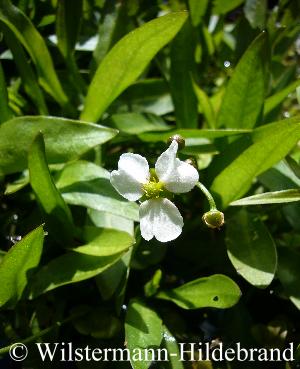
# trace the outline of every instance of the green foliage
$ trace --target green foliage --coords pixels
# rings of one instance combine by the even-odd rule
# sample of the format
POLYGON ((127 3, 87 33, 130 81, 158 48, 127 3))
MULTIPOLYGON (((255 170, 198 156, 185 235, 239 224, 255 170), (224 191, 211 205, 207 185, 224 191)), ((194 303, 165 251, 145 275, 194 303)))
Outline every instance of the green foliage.
MULTIPOLYGON (((0 367, 8 367, 5 355, 13 342, 31 343, 43 339, 47 342, 71 342, 103 348, 145 349, 165 348, 170 361, 154 365, 160 369, 207 368, 245 369, 247 363, 180 362, 178 343, 220 339, 226 347, 241 341, 241 347, 268 347, 283 348, 292 341, 299 350, 300 268, 300 158, 299 57, 300 8, 297 0, 260 1, 256 0, 125 0, 15 0, 0 0, 1 61, 0 70, 0 280, 0 367), (181 213, 184 222, 183 233, 173 242, 145 241, 141 236, 139 221, 139 203, 127 201, 110 183, 110 172, 117 169, 120 156, 126 152, 143 155, 153 169, 157 157, 167 149, 169 136, 182 135, 186 145, 177 155, 199 169, 200 182, 191 192, 170 197, 181 213), (219 211, 221 228, 208 228, 202 217, 214 207, 214 199, 219 211), (212 192, 212 199, 203 185, 212 192)), ((152 367, 151 360, 117 363, 120 368, 146 369, 152 367)), ((40 367, 40 362, 29 345, 30 354, 21 367, 40 367)), ((78 369, 94 367, 94 363, 71 363, 78 369)), ((108 369, 116 363, 98 362, 99 368, 108 369)), ((265 369, 265 363, 255 362, 254 368, 265 369)), ((297 363, 290 363, 289 369, 296 368, 297 363)))
POLYGON ((40 226, 28 234, 20 241, 13 246, 2 259, 0 266, 1 285, 0 292, 0 306, 8 304, 13 307, 17 301, 21 299, 24 290, 28 282, 29 277, 28 272, 32 273, 32 268, 36 268, 39 263, 42 254, 44 235, 43 226, 40 226))
POLYGON ((158 293, 156 297, 162 299, 171 300, 179 306, 185 309, 195 309, 203 307, 208 307, 227 308, 236 304, 240 297, 241 293, 237 285, 229 278, 223 275, 214 275, 197 279, 169 291, 162 291, 158 293))

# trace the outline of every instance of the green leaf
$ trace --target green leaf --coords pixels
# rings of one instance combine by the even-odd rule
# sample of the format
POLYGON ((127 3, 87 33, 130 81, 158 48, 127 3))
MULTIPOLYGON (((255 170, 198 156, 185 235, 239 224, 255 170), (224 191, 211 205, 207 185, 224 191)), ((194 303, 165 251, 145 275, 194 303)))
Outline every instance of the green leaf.
POLYGON ((291 149, 295 146, 300 137, 300 118, 296 117, 275 123, 266 125, 254 130, 252 136, 254 143, 244 151, 228 166, 215 178, 211 187, 212 191, 217 194, 222 202, 223 207, 225 207, 234 200, 243 196, 251 186, 253 179, 271 167, 287 155, 291 149))
POLYGON ((238 206, 257 205, 270 204, 287 203, 291 202, 300 201, 300 189, 290 189, 288 190, 276 191, 272 192, 268 192, 247 197, 234 201, 229 205, 234 206, 238 206))
POLYGON ((8 97, 6 85, 2 66, 0 63, 0 123, 4 122, 12 118, 12 113, 8 105, 8 97))
POLYGON ((188 2, 190 11, 190 15, 193 26, 195 27, 199 25, 203 16, 204 16, 208 5, 208 0, 189 0, 188 2))
POLYGON ((21 171, 27 167, 27 155, 29 147, 36 135, 40 132, 44 135, 47 159, 49 164, 65 162, 74 159, 88 151, 92 148, 107 141, 116 135, 117 131, 103 126, 55 117, 33 116, 26 116, 13 119, 4 123, 0 127, 0 174, 6 174, 21 171))
POLYGON ((213 3, 213 11, 212 9, 213 14, 225 14, 230 11, 241 5, 244 1, 245 0, 225 0, 227 1, 221 0, 214 0, 213 3))
POLYGON ((282 89, 281 88, 278 92, 271 96, 266 99, 264 106, 264 113, 265 117, 268 114, 280 104, 288 95, 296 90, 299 85, 300 87, 300 80, 296 80, 286 87, 282 89))
POLYGON ((267 6, 267 1, 265 0, 246 0, 246 2, 244 8, 245 16, 253 28, 257 27, 261 29, 265 27, 266 20, 267 6))
POLYGON ((125 323, 125 337, 127 344, 127 346, 131 353, 131 364, 134 369, 148 369, 151 363, 151 354, 147 361, 147 359, 143 350, 159 348, 162 340, 163 329, 161 320, 154 310, 153 310, 141 301, 137 300, 131 300, 128 307, 125 323), (138 361, 134 359, 139 357, 138 361))
POLYGON ((195 38, 195 32, 189 21, 188 23, 187 21, 172 42, 170 59, 171 57, 170 85, 171 93, 175 109, 176 127, 192 128, 196 128, 198 124, 198 114, 197 99, 193 88, 192 77, 196 70, 196 64, 194 58, 196 41, 195 38))
POLYGON ((110 175, 108 171, 92 163, 80 161, 69 164, 64 168, 57 180, 56 184, 66 202, 73 205, 84 206, 95 210, 108 212, 109 213, 129 219, 139 221, 138 206, 136 203, 128 201, 118 194, 112 186, 110 182, 110 175))
POLYGON ((226 89, 217 119, 217 127, 240 128, 251 128, 255 126, 263 108, 266 75, 265 74, 267 58, 266 54, 267 44, 267 36, 266 32, 262 32, 251 44, 243 55, 235 69, 226 89))
POLYGON ((68 99, 63 90, 57 77, 52 60, 44 40, 31 22, 29 18, 8 0, 0 0, 0 21, 6 24, 20 41, 27 50, 37 69, 41 84, 50 95, 65 108, 68 104, 68 99))
POLYGON ((300 262, 300 256, 297 252, 290 250, 286 248, 278 248, 278 268, 277 273, 278 277, 290 299, 296 307, 300 310, 300 293, 299 289, 300 281, 300 272, 299 268, 300 262))
POLYGON ((216 127, 216 119, 214 110, 210 100, 205 91, 200 88, 195 82, 193 82, 193 86, 196 96, 198 100, 199 106, 204 116, 207 123, 208 127, 212 129, 216 127))
POLYGON ((0 278, 1 282, 0 289, 0 306, 8 304, 12 306, 21 298, 28 281, 29 274, 39 263, 41 257, 44 237, 43 225, 28 233, 21 241, 20 241, 10 248, 10 249, 3 258, 0 267, 0 278))
POLYGON ((147 132, 143 133, 138 136, 142 141, 147 142, 157 142, 161 141, 165 142, 171 135, 179 134, 185 138, 185 139, 190 138, 203 138, 212 139, 225 137, 229 136, 240 135, 248 134, 252 132, 251 130, 227 129, 212 130, 206 129, 179 129, 175 130, 171 130, 165 133, 161 132, 147 132))
POLYGON ((45 147, 42 134, 38 134, 30 148, 28 158, 28 163, 30 178, 30 183, 38 202, 46 216, 46 223, 53 235, 57 235, 57 230, 60 229, 58 238, 64 245, 70 243, 72 239, 72 235, 74 230, 71 212, 65 203, 61 195, 55 186, 48 168, 45 155, 45 147))
POLYGON ((165 16, 153 20, 133 31, 120 40, 110 51, 105 57, 96 72, 89 89, 81 119, 89 121, 98 121, 107 108, 116 97, 138 78, 148 64, 158 51, 168 43, 177 33, 185 21, 187 16, 186 12, 170 13, 165 16))
POLYGON ((268 230, 258 216, 248 213, 244 208, 227 221, 226 237, 226 241, 229 259, 230 259, 237 272, 251 284, 260 288, 266 288, 273 280, 277 264, 277 257, 275 244, 268 230))
POLYGON ((184 369, 183 363, 180 359, 181 356, 179 350, 177 342, 175 338, 167 328, 167 327, 163 326, 163 331, 164 329, 163 336, 163 344, 166 348, 168 352, 169 362, 169 367, 172 369, 184 369))
POLYGON ((48 111, 42 90, 38 84, 37 78, 27 59, 28 59, 20 43, 14 33, 10 28, 3 24, 1 28, 6 42, 13 55, 15 62, 23 82, 25 90, 28 95, 36 106, 40 114, 48 115, 48 111))
POLYGON ((88 244, 75 249, 52 260, 35 274, 35 278, 31 287, 31 296, 34 297, 63 285, 75 283, 94 277, 102 272, 119 260, 124 253, 132 244, 134 240, 131 236, 124 232, 113 230, 105 230, 97 229, 95 232, 96 237, 88 244))
POLYGON ((153 131, 165 131, 171 128, 167 125, 166 125, 163 119, 153 114, 129 113, 123 113, 121 114, 115 114, 110 117, 111 122, 113 127, 117 128, 120 131, 125 133, 134 135, 139 134, 146 132, 153 131))
POLYGON ((58 47, 65 58, 71 55, 74 49, 77 39, 79 33, 80 23, 80 17, 82 13, 82 0, 72 0, 72 2, 65 0, 60 0, 58 3, 57 15, 56 20, 56 27, 57 41, 58 47))
POLYGON ((194 280, 174 289, 160 292, 156 295, 157 298, 166 300, 170 300, 182 308, 187 309, 195 309, 207 307, 224 308, 228 308, 236 304, 240 298, 241 292, 238 286, 227 276, 215 274, 209 277, 205 277, 194 280))
POLYGON ((146 113, 146 112, 161 116, 171 112, 173 112, 174 108, 169 90, 169 87, 165 80, 157 78, 150 78, 135 82, 124 91, 116 102, 116 104, 119 102, 123 104, 122 106, 130 106, 131 110, 137 113, 137 112, 146 113))

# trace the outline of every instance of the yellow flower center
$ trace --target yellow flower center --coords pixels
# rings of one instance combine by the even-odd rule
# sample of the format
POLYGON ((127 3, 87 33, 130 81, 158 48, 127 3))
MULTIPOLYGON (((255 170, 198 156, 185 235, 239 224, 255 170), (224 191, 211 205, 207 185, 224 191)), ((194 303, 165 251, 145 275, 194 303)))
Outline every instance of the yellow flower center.
POLYGON ((158 182, 151 180, 149 182, 143 185, 143 190, 147 199, 152 199, 161 197, 164 191, 164 187, 163 183, 158 181, 158 182))

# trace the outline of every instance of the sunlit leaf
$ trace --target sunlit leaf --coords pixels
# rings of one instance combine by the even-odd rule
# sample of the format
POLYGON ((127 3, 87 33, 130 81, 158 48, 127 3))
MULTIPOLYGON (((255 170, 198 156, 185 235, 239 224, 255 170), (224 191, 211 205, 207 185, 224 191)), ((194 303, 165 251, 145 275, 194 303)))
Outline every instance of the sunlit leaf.
POLYGON ((205 277, 194 280, 174 289, 159 292, 156 297, 160 299, 169 300, 181 307, 185 309, 194 309, 206 307, 227 308, 236 304, 240 298, 241 292, 238 286, 229 277, 222 275, 217 275, 217 274, 209 277, 205 277))
POLYGON ((257 287, 262 288, 266 288, 273 280, 277 264, 277 257, 275 244, 268 230, 258 216, 253 215, 244 210, 242 210, 228 220, 226 230, 226 242, 229 257, 238 274, 244 277, 248 282, 257 287))
POLYGON ((128 34, 117 43, 106 56, 98 68, 92 81, 89 89, 81 119, 94 122, 98 121, 106 109, 117 96, 138 78, 155 54, 173 38, 179 30, 185 21, 187 16, 186 12, 170 13, 165 16, 153 20, 128 34))
POLYGON ((28 282, 29 274, 39 263, 41 256, 43 244, 44 236, 43 226, 40 226, 28 234, 20 241, 10 248, 10 249, 3 258, 0 265, 0 277, 1 281, 0 290, 0 306, 7 304, 13 305, 18 300, 22 297, 23 292, 28 282))

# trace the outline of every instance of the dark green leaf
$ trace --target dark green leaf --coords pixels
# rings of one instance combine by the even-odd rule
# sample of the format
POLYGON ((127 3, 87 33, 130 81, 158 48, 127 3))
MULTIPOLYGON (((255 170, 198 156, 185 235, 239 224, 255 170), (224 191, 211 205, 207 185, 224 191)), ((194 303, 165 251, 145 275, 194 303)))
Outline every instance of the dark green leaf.
POLYGON ((265 92, 265 82, 266 78, 265 71, 268 58, 266 54, 267 44, 267 34, 263 31, 251 44, 243 55, 235 69, 226 89, 217 119, 217 127, 240 128, 251 128, 255 126, 260 115, 263 107, 265 92))
POLYGON ((13 305, 16 301, 20 299, 27 284, 30 270, 36 267, 39 263, 42 251, 44 236, 43 226, 40 226, 28 234, 20 241, 13 246, 10 249, 3 258, 0 267, 0 277, 1 281, 0 290, 0 306, 7 304, 13 305))
POLYGON ((194 60, 195 49, 196 43, 194 30, 190 23, 191 22, 186 22, 173 41, 171 48, 171 60, 170 83, 170 88, 175 110, 176 125, 180 128, 196 128, 198 124, 198 116, 197 99, 193 87, 192 78, 196 69, 196 64, 194 60))
POLYGON ((35 137, 39 132, 43 133, 45 141, 47 159, 49 164, 55 163, 59 163, 74 159, 86 152, 95 146, 103 143, 114 137, 118 132, 112 129, 88 123, 55 117, 33 116, 35 117, 27 116, 13 119, 4 123, 0 127, 0 173, 12 173, 23 170, 27 167, 27 155, 29 147, 35 137))
POLYGON ((195 309, 207 307, 224 308, 228 308, 236 304, 240 298, 241 292, 238 286, 231 279, 226 276, 217 274, 209 277, 205 277, 194 280, 174 289, 160 292, 156 295, 157 298, 171 301, 185 309, 195 309))
POLYGON ((145 369, 149 368, 151 361, 144 356, 144 349, 159 348, 162 340, 163 329, 162 328, 162 322, 156 312, 139 300, 131 300, 128 307, 125 323, 125 337, 128 349, 131 351, 131 364, 134 369, 145 369), (134 360, 134 354, 138 357, 139 352, 142 357, 136 361, 134 360))
POLYGON ((235 216, 230 218, 227 223, 226 236, 226 240, 228 255, 237 272, 250 283, 255 286, 261 288, 266 288, 273 280, 277 264, 277 257, 275 244, 268 230, 258 216, 250 214, 245 210, 240 210, 235 216))
POLYGON ((8 105, 8 97, 6 85, 3 71, 2 66, 0 63, 0 123, 4 122, 12 118, 12 113, 8 105))
POLYGON ((72 216, 70 211, 56 187, 53 181, 48 168, 45 155, 45 147, 42 134, 38 134, 34 140, 30 148, 28 158, 28 163, 30 178, 30 183, 38 202, 46 216, 46 224, 51 229, 53 234, 57 234, 57 230, 61 229, 58 235, 58 239, 65 245, 65 243, 70 243, 72 239, 73 230, 73 225, 72 216))
POLYGON ((62 54, 65 58, 71 55, 74 49, 78 35, 80 26, 80 17, 82 13, 82 0, 74 0, 70 1, 66 0, 60 0, 58 3, 57 15, 56 20, 56 30, 58 46, 62 54))
POLYGON ((88 121, 98 121, 106 109, 117 96, 138 78, 155 54, 173 38, 179 30, 185 21, 187 16, 187 12, 179 12, 170 14, 153 20, 128 34, 117 43, 106 56, 98 68, 92 81, 90 86, 81 118, 88 121))
POLYGON ((300 262, 300 256, 297 252, 290 250, 286 248, 279 248, 278 253, 278 268, 277 272, 279 279, 283 286, 290 299, 299 310, 300 308, 300 292, 299 288, 300 282, 300 272, 299 268, 300 262))

